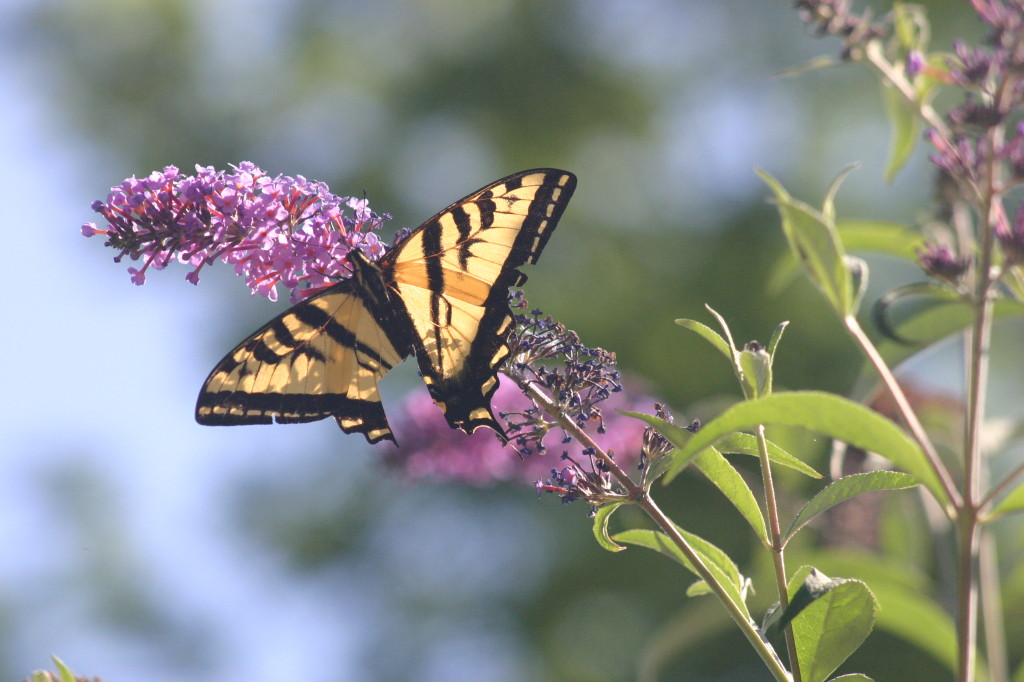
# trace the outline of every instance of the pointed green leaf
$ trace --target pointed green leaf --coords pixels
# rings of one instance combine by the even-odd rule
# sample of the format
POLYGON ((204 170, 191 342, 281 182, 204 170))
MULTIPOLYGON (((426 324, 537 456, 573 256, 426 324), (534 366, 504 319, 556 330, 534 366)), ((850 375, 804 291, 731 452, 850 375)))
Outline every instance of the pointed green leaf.
MULTIPOLYGON (((742 454, 756 457, 760 456, 757 438, 751 434, 743 433, 732 433, 718 441, 716 448, 724 454, 742 454)), ((816 479, 821 479, 822 475, 813 468, 787 452, 772 441, 768 440, 767 447, 770 461, 795 470, 803 474, 816 479)))
POLYGON ((847 255, 844 259, 850 278, 851 291, 850 314, 855 315, 859 311, 861 303, 866 292, 869 278, 869 268, 867 262, 860 258, 847 255))
POLYGON ((609 551, 614 552, 625 550, 625 547, 617 544, 608 536, 608 525, 611 515, 625 502, 616 502, 602 505, 594 515, 593 533, 600 546, 609 551))
POLYGON ((892 14, 894 30, 895 34, 899 41, 901 47, 905 50, 918 49, 919 45, 917 28, 912 15, 904 3, 900 2, 894 2, 892 14))
POLYGON ((730 358, 733 359, 733 364, 735 364, 736 344, 734 340, 729 327, 724 318, 714 309, 709 305, 705 304, 705 308, 713 315, 718 322, 722 330, 725 339, 730 350, 730 358))
POLYGON ((775 354, 784 332, 789 323, 788 321, 783 321, 777 325, 774 331, 767 347, 767 351, 774 361, 775 354))
POLYGON ((842 184, 850 173, 859 168, 859 164, 853 163, 843 168, 832 182, 827 190, 823 201, 822 210, 822 214, 828 223, 834 230, 835 220, 835 198, 842 184))
POLYGON ((771 394, 771 357, 762 346, 757 351, 746 348, 740 352, 738 357, 744 395, 749 399, 771 394))
POLYGON ((803 63, 793 67, 776 72, 776 75, 780 77, 795 77, 808 72, 836 66, 843 63, 833 57, 826 55, 822 55, 813 58, 803 63))
POLYGON ((707 448, 693 462, 705 475, 725 496, 741 514, 760 539, 766 546, 770 544, 764 518, 753 492, 733 466, 715 448, 707 448))
POLYGON ((729 360, 730 364, 734 361, 732 351, 725 339, 711 328, 697 321, 683 318, 675 320, 675 323, 697 333, 723 354, 729 360))
POLYGON ((54 655, 51 655, 51 658, 57 667, 59 676, 59 682, 77 682, 74 674, 64 663, 61 659, 54 655))
MULTIPOLYGON (((801 392, 777 393, 768 397, 736 404, 690 437, 676 457, 679 462, 688 463, 693 455, 732 432, 752 429, 759 424, 775 424, 801 427, 822 433, 868 451, 874 452, 888 458, 901 468, 914 475, 929 488, 943 505, 948 501, 935 473, 918 445, 894 423, 877 413, 853 401, 828 393, 810 391, 801 392)), ((679 472, 672 467, 666 474, 666 484, 679 472)))
MULTIPOLYGON (((911 262, 917 262, 917 251, 923 248, 925 240, 920 232, 909 226, 892 222, 853 219, 836 221, 836 226, 843 249, 847 252, 861 252, 874 253, 896 257, 911 262)), ((778 294, 800 273, 800 265, 791 251, 787 251, 774 262, 767 279, 766 290, 772 294, 778 294)))
MULTIPOLYGON (((878 350, 890 366, 897 365, 927 346, 969 327, 974 319, 970 306, 961 300, 952 298, 952 294, 929 289, 928 296, 915 296, 912 308, 897 321, 889 319, 888 325, 902 342, 891 339, 883 339, 878 344, 878 350)), ((995 302, 992 313, 995 320, 1024 316, 1024 303, 1003 299, 995 302)), ((886 310, 887 315, 892 315, 892 310, 886 310)))
POLYGON ((826 214, 790 196, 781 184, 767 173, 757 170, 759 174, 775 193, 783 230, 791 251, 795 254, 812 283, 822 292, 833 308, 842 317, 850 313, 852 298, 848 272, 843 258, 844 254, 834 225, 826 214))
MULTIPOLYGON (((748 618, 749 612, 743 598, 742 588, 744 579, 735 563, 719 548, 696 535, 677 528, 687 543, 714 577, 717 583, 721 585, 748 618)), ((678 562, 699 578, 702 578, 685 554, 663 532, 644 529, 631 529, 612 536, 615 541, 648 548, 678 562)))
MULTIPOLYGON (((802 678, 807 682, 823 682, 862 644, 873 628, 877 606, 874 598, 867 585, 857 580, 846 579, 842 580, 829 580, 824 583, 824 590, 791 621, 802 678)), ((802 567, 794 576, 789 586, 791 595, 797 595, 810 571, 809 567, 802 567)))
POLYGON ((793 520, 784 535, 783 544, 787 543, 797 531, 809 522, 816 516, 842 502, 862 493, 880 490, 896 490, 909 488, 918 485, 917 479, 909 474, 892 471, 873 471, 871 472, 849 475, 835 481, 816 494, 800 511, 793 520))
POLYGON ((996 504, 987 516, 988 520, 1008 514, 1017 512, 1024 511, 1024 481, 1020 481, 1017 485, 996 504))
POLYGON ((886 106, 886 112, 890 122, 891 134, 889 156, 885 171, 885 181, 891 183, 910 157, 921 137, 921 120, 917 114, 916 106, 907 100, 897 88, 889 83, 883 83, 883 95, 886 106))
POLYGON ((882 556, 866 551, 832 549, 827 551, 809 553, 806 559, 834 574, 843 574, 862 580, 870 586, 879 606, 875 629, 886 633, 929 655, 948 669, 952 681, 957 665, 956 626, 946 609, 924 595, 941 593, 917 567, 890 556, 882 556))
POLYGON ((917 251, 923 248, 925 241, 923 236, 919 231, 900 223, 865 220, 838 220, 836 226, 846 252, 868 252, 892 256, 913 262, 917 262, 917 251))
POLYGON ((687 597, 694 597, 705 596, 713 593, 709 585, 703 580, 698 580, 691 584, 687 589, 685 593, 687 597))

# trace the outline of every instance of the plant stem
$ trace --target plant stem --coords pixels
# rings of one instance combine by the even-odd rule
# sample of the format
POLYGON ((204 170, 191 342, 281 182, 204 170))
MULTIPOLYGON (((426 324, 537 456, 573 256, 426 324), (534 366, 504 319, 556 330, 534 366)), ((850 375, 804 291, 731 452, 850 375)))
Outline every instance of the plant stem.
MULTIPOLYGON (((779 612, 785 612, 788 605, 788 582, 784 557, 784 549, 772 474, 764 426, 759 424, 756 430, 766 507, 768 512, 771 541, 771 552, 776 580, 776 584, 779 602, 779 612)), ((801 671, 791 624, 786 624, 785 635, 788 655, 794 682, 802 682, 801 671)))
POLYGON ((948 139, 950 135, 949 129, 942 117, 928 104, 920 99, 916 90, 906 77, 904 72, 894 67, 885 56, 884 47, 881 40, 872 40, 866 46, 864 53, 867 62, 881 74, 886 83, 894 87, 900 92, 910 105, 914 106, 921 118, 939 134, 948 139))
MULTIPOLYGON (((995 245, 995 227, 1003 214, 999 188, 1001 184, 999 163, 993 154, 988 154, 984 166, 978 225, 979 239, 978 261, 975 271, 975 315, 971 332, 964 455, 963 503, 958 521, 959 545, 959 574, 958 617, 960 628, 958 640, 961 682, 970 682, 974 677, 977 642, 977 595, 978 545, 982 455, 981 446, 981 431, 984 420, 990 362, 990 350, 994 296, 993 268, 995 245)), ((1003 131, 999 125, 989 131, 987 138, 988 149, 1000 149, 1003 142, 1003 131)))
POLYGON ((981 601, 981 612, 990 682, 1009 682, 1010 678, 1008 667, 1004 619, 995 539, 982 527, 979 539, 979 590, 981 601))
MULTIPOLYGON (((895 377, 854 316, 850 315, 844 318, 844 325, 860 347, 879 375, 880 379, 892 397, 912 436, 922 449, 954 509, 959 508, 963 501, 948 470, 942 462, 935 448, 895 377)), ((939 501, 948 516, 952 516, 953 511, 939 501)))
POLYGON ((735 603, 728 591, 723 587, 682 535, 674 523, 659 508, 647 490, 633 481, 612 458, 597 445, 590 436, 573 421, 562 413, 555 402, 532 382, 522 380, 516 377, 510 377, 565 431, 585 447, 593 449, 595 456, 605 464, 614 478, 625 488, 629 496, 657 525, 693 565, 699 575, 724 605, 729 614, 778 682, 792 682, 792 678, 770 644, 762 638, 756 624, 751 621, 739 604, 735 603))
POLYGON ((974 679, 976 652, 977 624, 977 583, 975 579, 975 573, 977 553, 978 526, 976 516, 963 509, 958 528, 958 600, 958 644, 959 660, 958 681, 969 682, 974 679))

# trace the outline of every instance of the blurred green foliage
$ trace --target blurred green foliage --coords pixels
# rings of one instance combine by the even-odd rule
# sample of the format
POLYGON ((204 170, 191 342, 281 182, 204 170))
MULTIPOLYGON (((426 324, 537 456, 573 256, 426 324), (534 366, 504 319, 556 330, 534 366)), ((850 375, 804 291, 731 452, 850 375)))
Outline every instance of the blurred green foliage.
MULTIPOLYGON (((815 291, 801 281, 772 296, 764 285, 784 247, 775 210, 765 202, 768 191, 753 175, 754 165, 766 167, 798 196, 820 196, 838 169, 852 161, 864 162, 840 197, 840 215, 911 222, 927 206, 930 189, 924 151, 890 187, 882 182, 887 143, 883 105, 873 78, 849 65, 786 80, 774 74, 838 47, 807 35, 786 3, 651 0, 639 3, 489 0, 472 3, 444 0, 245 2, 68 0, 27 6, 7 32, 16 35, 61 123, 92 143, 112 176, 87 178, 97 198, 121 178, 174 164, 184 168, 252 160, 271 173, 301 174, 325 181, 339 194, 368 195, 374 208, 394 213, 393 227, 414 226, 449 202, 508 172, 535 166, 561 166, 579 174, 580 188, 525 290, 530 301, 580 333, 584 342, 617 352, 621 367, 671 404, 679 420, 713 416, 724 398, 738 398, 729 366, 701 340, 672 323, 678 316, 710 321, 702 306, 708 302, 728 319, 739 342, 767 337, 781 319, 792 322, 773 374, 779 388, 849 391, 862 362, 815 291)), ((374 652, 382 680, 413 679, 447 632, 436 623, 486 624, 507 633, 532 680, 633 680, 639 663, 665 657, 659 679, 761 679, 761 666, 713 606, 683 597, 687 582, 675 565, 648 552, 605 553, 594 544, 583 508, 536 502, 526 489, 475 490, 423 484, 415 490, 364 472, 362 486, 345 485, 318 471, 287 482, 239 481, 238 526, 263 552, 278 553, 301 578, 358 561, 379 562, 382 580, 394 580, 393 619, 381 626, 374 652), (467 525, 514 508, 527 555, 543 551, 541 581, 477 592, 477 603, 437 596, 429 583, 400 583, 406 566, 386 566, 392 555, 381 549, 382 520, 394 506, 411 515, 451 506, 467 525)), ((655 494, 675 521, 721 546, 740 563, 750 562, 753 536, 707 482, 688 475, 655 494)), ((942 679, 943 669, 928 657, 909 658, 883 635, 874 635, 850 662, 851 668, 884 679, 942 679)), ((963 2, 926 2, 938 44, 980 31, 963 2)), ((270 314, 251 308, 214 329, 196 331, 212 358, 270 314)), ((814 439, 796 435, 786 447, 821 465, 827 452, 814 439)), ((465 562, 464 535, 441 528, 436 539, 465 562)), ((514 550, 508 563, 488 578, 493 584, 518 580, 514 550)), ((888 274, 873 263, 876 281, 917 276, 900 269, 888 274)), ((234 309, 239 287, 223 291, 226 308, 234 309)), ((799 477, 780 471, 781 485, 806 485, 799 477)))

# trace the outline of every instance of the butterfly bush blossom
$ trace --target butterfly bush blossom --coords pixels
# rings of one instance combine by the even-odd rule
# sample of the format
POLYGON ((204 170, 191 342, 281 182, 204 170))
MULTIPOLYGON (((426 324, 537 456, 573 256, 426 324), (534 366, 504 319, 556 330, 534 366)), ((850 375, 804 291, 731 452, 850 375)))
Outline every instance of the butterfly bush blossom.
MULTIPOLYGON (((576 334, 537 310, 515 314, 516 328, 510 339, 511 354, 491 402, 514 447, 503 447, 493 434, 482 429, 470 435, 449 429, 426 394, 419 391, 408 398, 396 426, 403 448, 385 454, 387 463, 411 478, 459 481, 482 486, 512 480, 533 483, 539 491, 557 494, 565 503, 580 499, 596 502, 621 494, 594 449, 575 440, 552 417, 549 410, 541 408, 521 387, 528 383, 551 398, 557 412, 583 431, 624 470, 635 470, 668 451, 665 440, 639 420, 620 414, 617 410, 646 411, 653 402, 649 395, 622 381, 612 352, 584 346, 576 334)), ((527 306, 520 290, 510 294, 512 307, 523 311, 527 306)), ((654 405, 661 418, 669 418, 660 405, 654 405)))
MULTIPOLYGON (((1024 0, 969 0, 979 18, 986 26, 987 34, 983 45, 975 47, 957 40, 950 55, 930 63, 919 50, 909 50, 904 65, 905 75, 912 79, 924 77, 956 86, 962 91, 961 100, 927 130, 924 136, 934 149, 931 160, 939 169, 940 216, 950 213, 953 201, 982 206, 988 196, 999 198, 985 217, 991 220, 993 233, 1002 250, 1002 275, 1024 262, 1024 202, 1017 205, 1015 217, 1011 220, 1000 196, 1014 186, 1024 183, 1024 61, 1024 0)), ((796 0, 795 4, 808 27, 817 35, 831 35, 843 39, 843 58, 860 60, 866 56, 866 44, 872 39, 887 34, 892 28, 884 19, 875 21, 869 8, 855 13, 849 0, 796 0)), ((928 274, 957 286, 974 265, 974 254, 968 249, 958 255, 948 245, 930 244, 919 253, 919 263, 928 274)))
MULTIPOLYGON (((293 304, 351 274, 346 255, 355 247, 376 261, 387 249, 373 231, 391 216, 370 211, 367 200, 333 195, 324 183, 288 176, 270 176, 252 163, 242 162, 227 172, 196 165, 196 175, 185 175, 172 165, 142 178, 130 178, 111 189, 106 201, 95 201, 92 208, 106 220, 104 229, 91 222, 81 226, 84 236, 106 235, 106 245, 118 250, 116 263, 126 256, 142 265, 128 268, 133 283, 144 284, 149 269, 162 270, 173 260, 192 266, 185 279, 198 285, 202 268, 218 260, 231 265, 253 292, 277 300, 277 283, 288 287, 293 304)), ((583 346, 575 334, 537 311, 515 315, 517 326, 510 340, 511 354, 493 401, 494 411, 505 421, 513 447, 505 447, 486 429, 469 436, 448 426, 426 392, 416 391, 404 406, 403 449, 385 454, 386 461, 412 478, 426 478, 483 484, 509 480, 529 481, 567 501, 583 498, 593 502, 618 493, 600 454, 608 454, 620 468, 633 468, 664 449, 659 437, 637 420, 618 414, 615 410, 641 410, 652 402, 645 394, 624 391, 613 353, 583 346), (562 415, 595 441, 589 447, 574 441, 550 414, 562 415), (545 392, 552 402, 542 410, 523 388, 528 385, 545 392), (553 449, 552 456, 538 457, 553 449)), ((527 307, 520 291, 510 292, 510 304, 520 312, 527 307)), ((409 232, 401 230, 395 237, 395 244, 409 232)))
POLYGON ((234 267, 236 274, 243 276, 252 292, 277 301, 277 283, 287 286, 293 303, 350 274, 345 255, 356 247, 372 259, 381 258, 386 248, 373 231, 391 216, 371 212, 367 200, 333 195, 324 183, 307 180, 301 176, 270 176, 252 163, 242 162, 230 173, 196 165, 196 175, 185 175, 172 165, 141 179, 133 177, 112 188, 105 202, 95 201, 92 208, 107 220, 104 230, 91 222, 81 226, 84 236, 107 235, 106 245, 118 250, 117 263, 125 256, 143 265, 128 268, 134 284, 144 285, 148 269, 162 270, 174 259, 193 267, 185 279, 197 285, 202 268, 218 259, 234 267), (345 207, 352 211, 352 218, 344 213, 345 207))

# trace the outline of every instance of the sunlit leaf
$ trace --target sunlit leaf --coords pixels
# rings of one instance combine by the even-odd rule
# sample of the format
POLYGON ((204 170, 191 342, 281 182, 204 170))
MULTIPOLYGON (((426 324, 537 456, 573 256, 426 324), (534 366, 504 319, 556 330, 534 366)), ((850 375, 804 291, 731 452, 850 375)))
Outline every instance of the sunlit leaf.
MULTIPOLYGON (((741 454, 759 457, 759 449, 756 437, 750 434, 737 432, 727 435, 717 442, 716 448, 724 454, 741 454)), ((816 479, 821 479, 822 475, 812 467, 787 452, 772 441, 767 440, 767 448, 770 461, 798 471, 803 474, 816 479)))
POLYGON ((904 489, 918 485, 917 479, 909 474, 891 471, 873 471, 846 476, 835 481, 816 494, 797 514, 784 534, 783 543, 788 542, 796 532, 818 515, 840 503, 862 493, 873 491, 904 489))
POLYGON ((614 552, 625 550, 626 548, 614 542, 608 535, 608 525, 611 515, 625 502, 615 502, 601 506, 597 511, 594 517, 593 530, 594 536, 601 547, 609 551, 614 552))
MULTIPOLYGON (((822 576, 820 593, 811 594, 811 602, 791 621, 802 678, 807 682, 823 682, 862 644, 873 628, 877 607, 874 597, 866 584, 854 579, 832 580, 822 576)), ((807 590, 805 583, 813 569, 802 567, 794 576, 789 586, 791 599, 797 596, 801 589, 807 590)))
POLYGON ((760 540, 767 545, 769 540, 763 514, 751 489, 732 465, 715 449, 707 448, 697 456, 694 463, 723 494, 726 498, 740 513, 757 535, 760 540))
POLYGON ((1020 480, 1017 485, 996 504, 987 516, 991 519, 1008 514, 1024 511, 1024 480, 1020 480))
MULTIPOLYGON (((742 582, 743 578, 734 562, 719 548, 696 535, 677 528, 678 531, 713 576, 748 618, 749 612, 743 598, 742 582)), ((668 536, 659 531, 640 529, 631 529, 612 536, 615 541, 645 547, 658 552, 678 562, 700 578, 702 577, 687 557, 671 540, 668 536)))
POLYGON ((697 333, 725 356, 731 364, 733 360, 732 354, 732 350, 726 340, 719 334, 709 327, 697 321, 683 318, 685 319, 676 319, 675 323, 697 333))
MULTIPOLYGON (((699 451, 715 443, 721 438, 735 431, 748 431, 760 424, 776 424, 800 427, 819 432, 867 451, 874 452, 888 458, 901 468, 914 475, 930 489, 939 501, 946 502, 945 493, 919 446, 893 422, 868 408, 842 397, 822 392, 792 392, 775 394, 766 398, 738 403, 694 433, 680 450, 676 458, 685 464, 699 451)), ((673 468, 666 473, 666 484, 679 472, 673 468)))
POLYGON ((889 83, 882 83, 883 96, 890 125, 890 148, 884 176, 886 181, 891 183, 910 157, 921 137, 921 121, 914 103, 908 101, 896 87, 889 83))
MULTIPOLYGON (((834 226, 828 214, 792 197, 778 181, 770 175, 759 170, 758 174, 771 188, 775 193, 783 230, 792 253, 796 256, 808 277, 823 294, 840 317, 847 316, 852 310, 853 297, 842 246, 834 226)), ((829 198, 836 187, 835 182, 829 192, 829 198)))

